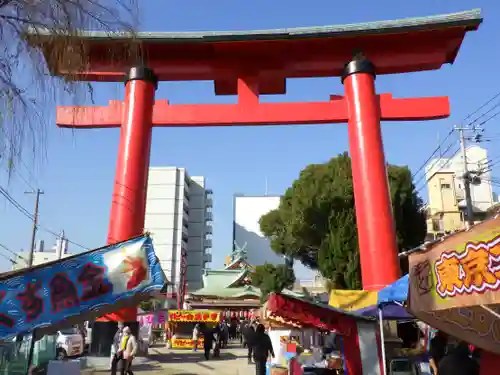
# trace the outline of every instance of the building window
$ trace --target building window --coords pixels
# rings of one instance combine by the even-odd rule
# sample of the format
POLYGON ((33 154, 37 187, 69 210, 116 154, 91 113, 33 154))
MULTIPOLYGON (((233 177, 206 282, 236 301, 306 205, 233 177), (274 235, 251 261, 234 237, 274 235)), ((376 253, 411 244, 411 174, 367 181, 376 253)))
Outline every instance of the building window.
POLYGON ((451 184, 446 183, 442 183, 444 184, 441 184, 441 189, 451 189, 451 184))

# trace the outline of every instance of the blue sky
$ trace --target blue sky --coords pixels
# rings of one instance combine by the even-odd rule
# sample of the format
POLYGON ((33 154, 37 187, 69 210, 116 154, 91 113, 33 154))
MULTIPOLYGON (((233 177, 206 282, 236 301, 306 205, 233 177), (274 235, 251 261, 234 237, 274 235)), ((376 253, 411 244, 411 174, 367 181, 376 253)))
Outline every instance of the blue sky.
MULTIPOLYGON (((458 122, 499 91, 500 73, 496 71, 500 57, 497 40, 500 35, 500 3, 492 0, 435 0, 409 1, 393 0, 345 2, 326 0, 299 1, 295 0, 213 1, 139 0, 142 31, 243 30, 340 24, 446 13, 481 7, 485 21, 478 31, 467 36, 454 66, 445 66, 441 71, 377 77, 377 92, 390 92, 399 97, 450 95, 453 116, 446 120, 416 123, 393 123, 382 125, 387 162, 409 166, 418 169, 436 146, 439 132, 443 137, 454 123, 458 122)), ((266 176, 270 194, 281 194, 307 164, 323 162, 348 149, 346 125, 240 128, 154 129, 151 166, 173 165, 187 168, 191 175, 204 175, 214 192, 214 267, 220 266, 231 248, 232 226, 232 197, 234 193, 264 194, 266 176)), ((90 248, 105 244, 119 135, 119 129, 74 131, 59 129, 52 125, 48 128, 45 159, 34 162, 28 153, 23 158, 31 173, 23 167, 19 169, 24 178, 45 191, 40 203, 40 222, 57 233, 63 228, 69 238, 90 248)), ((31 222, 2 198, 0 199, 0 243, 16 251, 29 246, 31 222)), ((176 103, 201 103, 222 102, 227 99, 215 98, 212 84, 205 82, 161 83, 156 97, 176 103)), ((343 89, 338 78, 289 81, 287 100, 327 100, 330 94, 342 94, 343 89)), ((33 197, 22 194, 28 187, 15 173, 10 182, 0 175, 0 184, 25 207, 32 211, 33 197)), ((105 105, 109 99, 123 99, 123 86, 119 84, 97 84, 95 94, 96 105, 105 105)), ((487 133, 498 133, 499 121, 493 120, 486 125, 487 133)), ((38 236, 52 245, 54 237, 42 230, 38 236)), ((495 157, 495 141, 487 145, 495 157)), ((80 251, 74 245, 71 251, 80 251)), ((5 263, 0 270, 8 269, 5 263)))

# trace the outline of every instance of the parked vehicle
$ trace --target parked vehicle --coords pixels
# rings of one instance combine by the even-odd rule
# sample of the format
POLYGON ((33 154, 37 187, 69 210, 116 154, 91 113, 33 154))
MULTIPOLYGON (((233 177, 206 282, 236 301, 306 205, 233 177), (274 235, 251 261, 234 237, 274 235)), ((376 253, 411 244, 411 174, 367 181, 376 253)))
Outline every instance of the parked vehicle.
POLYGON ((85 344, 83 336, 78 328, 70 328, 68 329, 64 329, 57 332, 57 339, 56 358, 60 360, 68 357, 79 356, 83 354, 84 350, 85 344))

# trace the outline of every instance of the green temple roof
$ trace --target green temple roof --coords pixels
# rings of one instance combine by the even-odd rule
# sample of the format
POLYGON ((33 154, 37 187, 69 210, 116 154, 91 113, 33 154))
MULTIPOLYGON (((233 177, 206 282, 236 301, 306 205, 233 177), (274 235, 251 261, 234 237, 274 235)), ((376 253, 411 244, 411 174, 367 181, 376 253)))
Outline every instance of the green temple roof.
POLYGON ((217 288, 210 285, 206 287, 191 293, 193 295, 199 297, 210 296, 214 296, 224 298, 240 298, 248 296, 249 297, 256 297, 260 298, 261 294, 260 289, 252 286, 251 285, 231 288, 217 288))
POLYGON ((223 298, 240 298, 245 296, 260 297, 261 294, 259 289, 249 285, 244 285, 244 280, 251 275, 251 271, 247 268, 233 270, 229 269, 215 270, 206 270, 203 276, 203 288, 191 293, 194 296, 202 297, 205 296, 215 296, 223 298))
MULTIPOLYGON (((234 41, 246 41, 315 38, 326 38, 370 34, 386 34, 403 31, 426 30, 439 28, 462 27, 469 29, 475 29, 482 21, 480 9, 473 10, 441 15, 407 18, 395 20, 368 22, 352 24, 321 26, 245 31, 221 31, 199 32, 138 32, 134 34, 128 33, 112 33, 100 31, 83 31, 78 34, 79 38, 98 41, 110 40, 133 40, 146 42, 177 43, 229 42, 234 41)), ((32 28, 27 34, 40 36, 54 36, 53 31, 39 28, 32 28)))

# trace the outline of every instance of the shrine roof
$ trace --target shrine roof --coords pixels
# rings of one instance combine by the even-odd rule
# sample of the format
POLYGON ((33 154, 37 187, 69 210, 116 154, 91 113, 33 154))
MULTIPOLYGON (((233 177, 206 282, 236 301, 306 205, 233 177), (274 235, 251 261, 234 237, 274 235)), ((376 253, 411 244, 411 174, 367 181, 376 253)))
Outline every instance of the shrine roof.
POLYGON ((210 285, 196 291, 189 293, 195 296, 201 297, 206 296, 211 296, 225 298, 239 298, 247 296, 261 297, 260 289, 257 288, 250 285, 238 287, 224 288, 218 288, 210 285))
MULTIPOLYGON (((155 71, 160 80, 170 81, 179 80, 212 80, 216 81, 228 80, 250 66, 261 75, 277 75, 281 78, 340 76, 345 63, 350 61, 355 51, 360 51, 374 62, 378 74, 384 74, 436 69, 454 61, 466 32, 476 30, 482 21, 480 10, 476 9, 451 14, 383 21, 341 25, 249 31, 195 32, 144 32, 132 33, 80 32, 77 36, 84 46, 83 50, 89 61, 86 70, 77 74, 77 79, 86 80, 118 81, 123 79, 125 70, 136 62, 137 53, 130 53, 131 46, 138 46, 141 55, 148 57, 146 63, 155 71)), ((62 63, 51 58, 57 45, 58 34, 47 30, 31 29, 28 33, 28 39, 33 46, 41 46, 53 75, 66 75, 70 73, 62 63)), ((225 87, 221 93, 232 93, 232 89, 225 87)), ((272 86, 268 91, 277 91, 272 86)))

